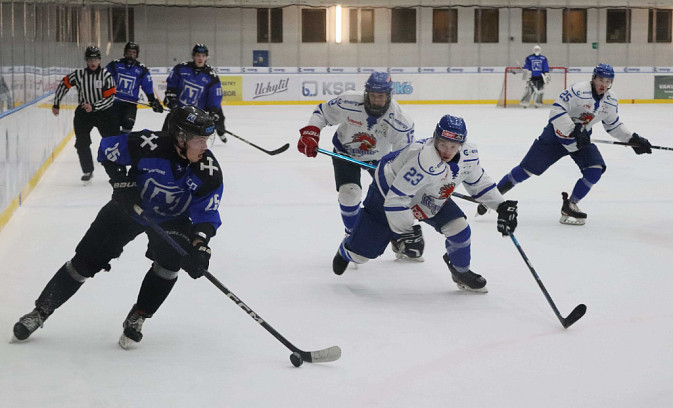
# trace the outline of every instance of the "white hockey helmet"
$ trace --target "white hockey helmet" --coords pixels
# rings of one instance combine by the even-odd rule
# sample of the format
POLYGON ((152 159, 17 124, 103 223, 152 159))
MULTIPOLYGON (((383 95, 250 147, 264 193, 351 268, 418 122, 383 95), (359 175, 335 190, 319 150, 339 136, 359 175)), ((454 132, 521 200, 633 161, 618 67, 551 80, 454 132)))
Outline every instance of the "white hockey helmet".
POLYGON ((541 53, 541 47, 539 45, 535 45, 533 49, 533 51, 534 55, 539 56, 541 53))

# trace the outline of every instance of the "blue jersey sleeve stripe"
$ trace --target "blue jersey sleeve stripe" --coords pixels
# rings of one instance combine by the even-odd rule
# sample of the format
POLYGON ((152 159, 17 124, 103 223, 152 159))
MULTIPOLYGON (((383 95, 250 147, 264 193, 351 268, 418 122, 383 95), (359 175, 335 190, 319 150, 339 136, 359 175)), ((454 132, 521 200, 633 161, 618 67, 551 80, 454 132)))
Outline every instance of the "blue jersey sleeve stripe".
POLYGON ((384 206, 384 210, 387 211, 392 212, 396 212, 405 211, 409 209, 406 207, 392 207, 384 206))
POLYGON ((413 197, 406 194, 400 190, 395 187, 396 186, 391 186, 390 189, 392 191, 397 195, 399 196, 406 197, 413 197))
POLYGON ((478 198, 482 196, 491 190, 496 187, 495 183, 490 186, 484 189, 480 192, 477 194, 472 196, 474 199, 478 198))

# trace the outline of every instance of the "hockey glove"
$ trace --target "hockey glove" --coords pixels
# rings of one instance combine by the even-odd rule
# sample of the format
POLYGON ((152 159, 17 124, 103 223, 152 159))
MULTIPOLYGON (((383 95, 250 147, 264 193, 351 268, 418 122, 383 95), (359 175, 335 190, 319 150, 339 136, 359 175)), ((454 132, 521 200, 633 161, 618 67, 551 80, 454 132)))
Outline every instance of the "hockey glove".
POLYGON ((299 130, 301 136, 298 143, 298 148, 299 152, 304 154, 309 157, 316 157, 319 143, 320 132, 319 128, 315 126, 309 125, 299 130))
POLYGON ((167 90, 165 96, 164 100, 164 104, 168 109, 172 110, 178 107, 178 100, 177 95, 174 91, 170 90, 167 90))
POLYGON ((416 224, 413 228, 412 232, 401 234, 394 246, 399 250, 395 251, 405 255, 410 258, 419 258, 423 255, 424 247, 424 239, 422 235, 422 230, 420 225, 416 224))
POLYGON ((571 136, 575 138, 576 145, 578 150, 590 144, 590 136, 589 134, 581 123, 575 124, 575 128, 571 134, 571 136))
POLYGON ((223 137, 226 131, 225 122, 225 117, 222 112, 215 109, 209 109, 209 113, 215 124, 216 133, 222 141, 226 143, 226 137, 223 137))
POLYGON ((118 203, 125 211, 132 213, 134 205, 141 203, 141 198, 137 186, 136 181, 130 177, 123 174, 122 175, 116 176, 110 179, 110 183, 113 189, 111 200, 118 203))
POLYGON ((514 232, 517 226, 517 201, 510 200, 506 200, 499 205, 497 209, 498 217, 497 226, 497 230, 504 236, 508 236, 509 234, 514 232))
POLYGON ((186 256, 181 259, 181 268, 187 272, 192 279, 196 279, 203 276, 203 271, 207 270, 209 266, 209 260, 211 256, 211 249, 204 243, 199 243, 192 247, 186 256))
POLYGON ((164 109, 160 102, 155 98, 151 98, 153 99, 149 101, 149 104, 153 111, 157 113, 162 113, 164 109))
POLYGON ((647 139, 640 136, 636 133, 633 133, 632 137, 628 142, 632 147, 635 153, 639 155, 644 153, 651 154, 652 152, 651 148, 651 144, 647 139))

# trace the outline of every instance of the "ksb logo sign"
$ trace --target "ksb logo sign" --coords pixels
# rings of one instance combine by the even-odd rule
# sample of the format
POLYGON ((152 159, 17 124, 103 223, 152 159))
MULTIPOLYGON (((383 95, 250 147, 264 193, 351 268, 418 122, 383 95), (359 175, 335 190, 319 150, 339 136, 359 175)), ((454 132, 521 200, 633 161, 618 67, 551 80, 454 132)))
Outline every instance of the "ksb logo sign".
POLYGON ((392 92, 393 94, 404 95, 409 95, 413 93, 413 87, 411 83, 405 82, 395 82, 394 80, 392 88, 392 92))
POLYGON ((302 96, 309 97, 317 96, 320 89, 321 95, 333 95, 337 96, 342 94, 347 91, 351 91, 356 89, 356 86, 354 82, 343 82, 339 81, 331 82, 321 82, 319 88, 318 81, 304 81, 302 84, 302 96))

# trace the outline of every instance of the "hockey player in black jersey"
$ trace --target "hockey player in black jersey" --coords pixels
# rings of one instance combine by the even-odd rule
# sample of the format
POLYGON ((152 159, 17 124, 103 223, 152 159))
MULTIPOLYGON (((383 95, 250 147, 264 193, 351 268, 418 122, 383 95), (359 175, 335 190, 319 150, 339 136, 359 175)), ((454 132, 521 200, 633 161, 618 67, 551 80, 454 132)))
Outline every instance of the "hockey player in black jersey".
POLYGON ((143 322, 154 315, 167 297, 177 280, 181 267, 193 278, 199 278, 208 267, 211 252, 208 244, 221 223, 218 208, 223 189, 221 168, 208 147, 214 138, 215 126, 210 115, 194 106, 175 108, 166 132, 141 131, 104 138, 99 149, 98 158, 111 176, 112 198, 101 210, 76 248, 74 257, 65 263, 49 281, 35 302, 34 310, 20 318, 13 328, 15 340, 25 340, 36 330, 90 278, 100 271, 111 269, 110 261, 120 256, 125 245, 144 232, 148 237, 147 257, 154 261, 143 281, 136 301, 123 323, 123 333, 118 342, 123 349, 141 340, 143 322), (183 258, 140 218, 133 211, 135 204, 143 208, 143 215, 157 223, 166 231, 189 253, 183 258))

